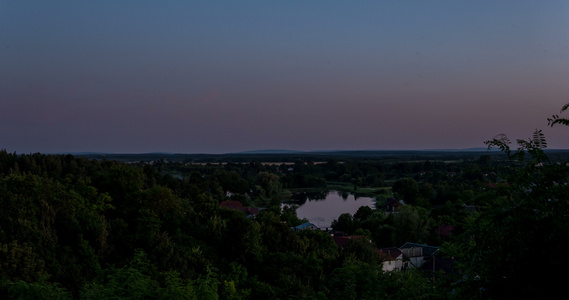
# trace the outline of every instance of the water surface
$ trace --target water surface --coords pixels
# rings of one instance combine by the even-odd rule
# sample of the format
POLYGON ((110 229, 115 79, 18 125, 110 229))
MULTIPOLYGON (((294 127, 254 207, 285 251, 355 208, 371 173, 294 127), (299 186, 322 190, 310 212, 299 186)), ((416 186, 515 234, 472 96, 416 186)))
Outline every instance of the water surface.
POLYGON ((295 193, 290 201, 285 201, 283 205, 298 205, 297 212, 297 216, 301 219, 305 219, 321 228, 331 227, 332 221, 336 219, 343 213, 349 213, 352 215, 362 206, 368 206, 375 210, 375 203, 374 198, 368 197, 356 197, 355 195, 343 192, 333 191, 323 191, 314 193, 295 193))

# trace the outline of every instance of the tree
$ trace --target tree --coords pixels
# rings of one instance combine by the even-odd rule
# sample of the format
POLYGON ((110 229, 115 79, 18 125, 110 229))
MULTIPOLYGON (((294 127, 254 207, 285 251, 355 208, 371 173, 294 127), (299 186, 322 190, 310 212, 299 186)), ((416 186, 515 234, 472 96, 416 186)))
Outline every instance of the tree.
POLYGON ((411 178, 403 178, 396 181, 392 187, 392 191, 396 193, 403 198, 406 203, 411 205, 415 204, 418 199, 420 195, 419 186, 417 181, 411 178))
POLYGON ((386 281, 381 270, 377 265, 365 263, 357 260, 355 261, 346 261, 343 266, 334 270, 333 271, 328 282, 329 290, 329 299, 385 299, 390 297, 386 293, 383 285, 386 281))
POLYGON ((44 262, 33 250, 29 245, 23 244, 19 244, 17 240, 13 240, 10 244, 0 244, 0 278, 8 278, 15 281, 19 280, 23 280, 28 282, 32 282, 36 281, 45 275, 44 266, 44 262))
POLYGON ((358 220, 361 222, 365 221, 373 212, 373 209, 368 206, 360 206, 354 215, 353 218, 358 220))
POLYGON ((56 283, 49 283, 45 281, 45 278, 40 278, 40 280, 36 282, 28 282, 21 280, 14 282, 4 280, 0 281, 0 292, 8 299, 37 300, 35 299, 58 299, 56 300, 72 299, 71 293, 66 290, 56 283))
POLYGON ((493 191, 494 197, 487 198, 484 203, 480 203, 481 212, 467 227, 466 232, 460 236, 462 248, 460 260, 464 262, 465 294, 479 294, 481 298, 513 299, 524 297, 545 297, 552 296, 563 291, 563 278, 558 275, 558 270, 566 270, 569 266, 569 259, 563 253, 564 245, 569 238, 569 225, 566 221, 569 211, 569 188, 567 181, 569 170, 565 164, 552 164, 543 151, 545 139, 542 133, 536 130, 530 140, 517 140, 518 149, 513 151, 510 147, 511 142, 505 135, 501 135, 485 143, 490 147, 498 147, 506 154, 510 162, 507 175, 509 186, 493 191))
POLYGON ((395 229, 392 225, 392 221, 393 215, 389 215, 390 217, 385 216, 383 212, 375 211, 371 215, 367 217, 365 221, 362 221, 361 225, 363 229, 368 229, 371 233, 371 237, 376 246, 381 247, 387 247, 396 246, 395 235, 395 229))
POLYGON ((145 253, 139 249, 128 265, 121 268, 111 268, 110 273, 107 277, 107 282, 103 284, 96 283, 94 282, 85 286, 81 293, 82 299, 101 299, 117 297, 117 298, 136 299, 143 299, 156 298, 160 295, 158 282, 151 277, 155 272, 154 268, 148 260, 145 253))
POLYGON ((380 262, 380 257, 376 247, 367 236, 355 235, 350 238, 346 243, 343 248, 342 252, 342 256, 346 259, 351 260, 356 260, 367 263, 373 265, 378 265, 380 262))
MULTIPOLYGON (((552 115, 552 117, 547 119, 548 121, 548 125, 550 125, 552 127, 557 124, 566 125, 564 126, 569 126, 569 119, 565 118, 559 118, 559 116, 557 115, 552 115)), ((563 105, 560 111, 560 114, 568 109, 569 109, 569 103, 568 103, 564 105, 563 105)))
POLYGON ((394 216, 394 226, 396 230, 396 237, 398 244, 402 244, 408 242, 424 243, 427 241, 433 223, 427 210, 423 208, 407 205, 400 208, 394 216))
POLYGON ((339 216, 337 220, 333 220, 331 226, 335 231, 343 231, 348 233, 352 233, 356 228, 355 228, 353 219, 351 214, 349 213, 344 213, 339 216))

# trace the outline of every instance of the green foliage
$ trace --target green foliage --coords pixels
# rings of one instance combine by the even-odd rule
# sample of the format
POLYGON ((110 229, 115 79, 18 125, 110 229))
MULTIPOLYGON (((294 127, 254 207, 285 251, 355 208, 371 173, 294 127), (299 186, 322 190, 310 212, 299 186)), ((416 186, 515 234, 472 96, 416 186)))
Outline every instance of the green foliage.
POLYGON ((273 173, 267 172, 259 172, 257 175, 256 182, 259 187, 261 196, 271 198, 277 197, 280 195, 281 187, 280 179, 278 175, 273 173))
POLYGON ((42 277, 37 281, 31 283, 21 280, 14 282, 4 280, 0 281, 0 290, 4 296, 10 299, 32 300, 41 299, 52 300, 50 299, 61 300, 72 299, 71 294, 57 283, 49 283, 45 281, 46 277, 42 277))
POLYGON ((330 299, 381 299, 389 297, 382 288, 383 282, 383 278, 382 273, 376 265, 355 261, 346 263, 340 268, 335 269, 332 274, 331 279, 328 284, 329 293, 330 299))
POLYGON ((368 264, 377 266, 379 269, 380 257, 376 247, 368 237, 364 235, 353 235, 347 242, 342 250, 342 255, 344 258, 344 260, 351 261, 357 261, 364 262, 368 264))
POLYGON ((464 293, 479 294, 483 297, 510 299, 525 297, 553 295, 561 291, 562 281, 556 274, 556 270, 569 268, 569 261, 563 254, 565 241, 569 238, 569 227, 565 219, 569 213, 569 189, 567 182, 569 171, 566 165, 552 164, 542 150, 545 144, 541 131, 536 131, 532 139, 526 141, 518 140, 519 149, 513 154, 505 137, 487 142, 488 146, 498 146, 507 154, 510 161, 510 171, 506 174, 509 186, 494 191, 494 197, 488 198, 484 204, 484 209, 469 225, 467 230, 461 237, 463 245, 461 258, 466 281, 464 293), (528 153, 531 159, 525 159, 528 153))
POLYGON ((296 211, 297 207, 296 205, 284 205, 281 210, 281 221, 285 222, 287 224, 291 227, 295 227, 305 222, 297 217, 296 211))
POLYGON ((338 247, 333 241, 329 234, 319 230, 304 230, 299 232, 299 236, 304 239, 305 243, 307 243, 306 251, 302 254, 313 259, 331 261, 335 260, 338 255, 338 247))
POLYGON ((518 139, 517 142, 518 146, 517 151, 513 152, 510 147, 511 142, 507 136, 503 134, 498 135, 491 140, 485 142, 487 145, 489 150, 494 147, 498 148, 507 155, 512 166, 518 166, 526 163, 526 154, 529 154, 533 164, 534 163, 540 164, 546 162, 550 162, 547 156, 544 152, 543 149, 547 147, 547 143, 544 135, 541 130, 535 130, 532 137, 527 140, 518 139))
POLYGON ((160 293, 157 298, 166 300, 167 299, 180 299, 189 300, 200 299, 196 294, 195 288, 192 283, 179 277, 179 274, 175 271, 171 271, 164 274, 164 287, 160 289, 160 293))
POLYGON ((351 234, 356 229, 356 225, 351 214, 347 213, 342 213, 338 218, 338 219, 333 221, 331 225, 332 228, 336 231, 340 231, 345 232, 351 234))
POLYGON ((373 209, 368 206, 361 206, 356 212, 353 217, 355 219, 361 222, 365 221, 370 216, 373 214, 373 209))
POLYGON ((413 241, 417 243, 426 243, 433 225, 433 222, 427 210, 423 208, 406 205, 400 208, 393 218, 394 224, 393 224, 396 229, 397 244, 401 245, 409 241, 413 241))
MULTIPOLYGON (((154 165, 140 163, 126 164, 108 160, 93 160, 65 155, 9 155, 5 150, 0 153, 0 260, 1 292, 12 296, 87 299, 129 298, 196 299, 278 299, 286 298, 323 299, 355 298, 364 299, 435 296, 428 277, 421 273, 401 275, 385 274, 380 269, 376 247, 400 246, 401 241, 425 242, 433 232, 432 212, 436 212, 437 220, 470 224, 467 214, 453 212, 466 202, 488 201, 481 194, 479 169, 472 168, 469 177, 460 177, 467 165, 435 162, 407 162, 387 163, 350 160, 321 163, 297 161, 292 172, 288 165, 274 166, 257 163, 200 164, 172 163, 156 160, 154 165), (341 252, 327 232, 306 230, 298 232, 290 228, 303 222, 297 216, 294 207, 281 207, 283 187, 315 187, 327 185, 328 179, 342 180, 350 190, 356 184, 359 191, 374 191, 366 186, 385 185, 381 199, 389 197, 391 184, 396 192, 421 206, 407 206, 394 215, 382 213, 380 201, 375 210, 364 206, 353 215, 345 214, 335 221, 335 228, 362 238, 351 240, 341 252), (220 202, 228 199, 226 191, 246 205, 265 207, 257 217, 247 217, 242 211, 220 208, 220 202), (454 178, 448 176, 449 171, 459 174, 454 178)), ((471 249, 461 244, 447 251, 455 249, 471 249)), ((544 178, 552 175, 547 172, 541 172, 544 178)), ((558 197, 565 191, 559 188, 558 197)))
POLYGON ((408 204, 412 205, 418 202, 420 194, 419 190, 419 186, 417 181, 411 178, 402 178, 404 179, 397 180, 392 187, 392 191, 402 197, 404 201, 408 204))
POLYGON ((22 280, 28 282, 34 282, 45 276, 44 262, 32 248, 26 244, 19 244, 17 240, 13 240, 8 244, 0 244, 0 278, 8 278, 11 280, 22 280))

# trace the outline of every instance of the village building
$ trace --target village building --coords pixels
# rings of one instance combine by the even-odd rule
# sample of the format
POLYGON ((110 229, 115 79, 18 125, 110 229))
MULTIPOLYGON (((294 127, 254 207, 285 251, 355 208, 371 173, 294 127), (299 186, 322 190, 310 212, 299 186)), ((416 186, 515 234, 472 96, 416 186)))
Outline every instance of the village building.
POLYGON ((295 227, 294 226, 294 230, 299 231, 308 229, 309 230, 318 230, 319 228, 315 225, 311 223, 307 222, 305 223, 304 223, 295 227))
POLYGON ((259 213, 259 208, 253 207, 244 207, 242 203, 238 201, 228 200, 221 202, 220 205, 221 208, 225 208, 237 210, 241 211, 247 215, 247 217, 254 217, 258 215, 259 213))

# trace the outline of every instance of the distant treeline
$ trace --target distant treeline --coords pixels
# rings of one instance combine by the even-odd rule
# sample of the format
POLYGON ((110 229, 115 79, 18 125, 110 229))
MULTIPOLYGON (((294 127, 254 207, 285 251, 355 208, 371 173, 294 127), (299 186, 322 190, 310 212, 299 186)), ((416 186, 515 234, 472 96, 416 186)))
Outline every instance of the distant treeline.
MULTIPOLYGON (((480 150, 449 151, 441 150, 418 151, 412 150, 385 150, 383 151, 336 151, 314 152, 297 152, 267 153, 257 152, 218 154, 178 154, 158 153, 136 154, 80 153, 74 155, 85 157, 91 159, 105 159, 123 161, 154 161, 163 159, 174 162, 249 162, 253 161, 268 162, 293 162, 297 160, 310 161, 344 160, 348 159, 367 160, 365 159, 389 161, 432 160, 453 160, 476 159, 481 155, 488 155, 498 157, 502 157, 501 152, 480 150)), ((569 157, 569 151, 561 150, 560 153, 569 157)))
MULTIPOLYGON (((399 150, 365 151, 337 151, 315 152, 255 153, 204 154, 149 153, 143 154, 80 153, 73 155, 93 159, 103 160, 103 159, 127 162, 146 162, 162 160, 173 162, 217 163, 226 162, 280 162, 284 163, 289 162, 294 162, 298 160, 319 162, 331 160, 347 161, 345 160, 394 162, 411 161, 423 161, 427 160, 440 161, 453 161, 476 160, 481 156, 487 156, 491 157, 495 160, 505 160, 504 154, 499 151, 475 150, 399 150)), ((569 158, 569 150, 545 150, 552 161, 567 161, 569 158)))

